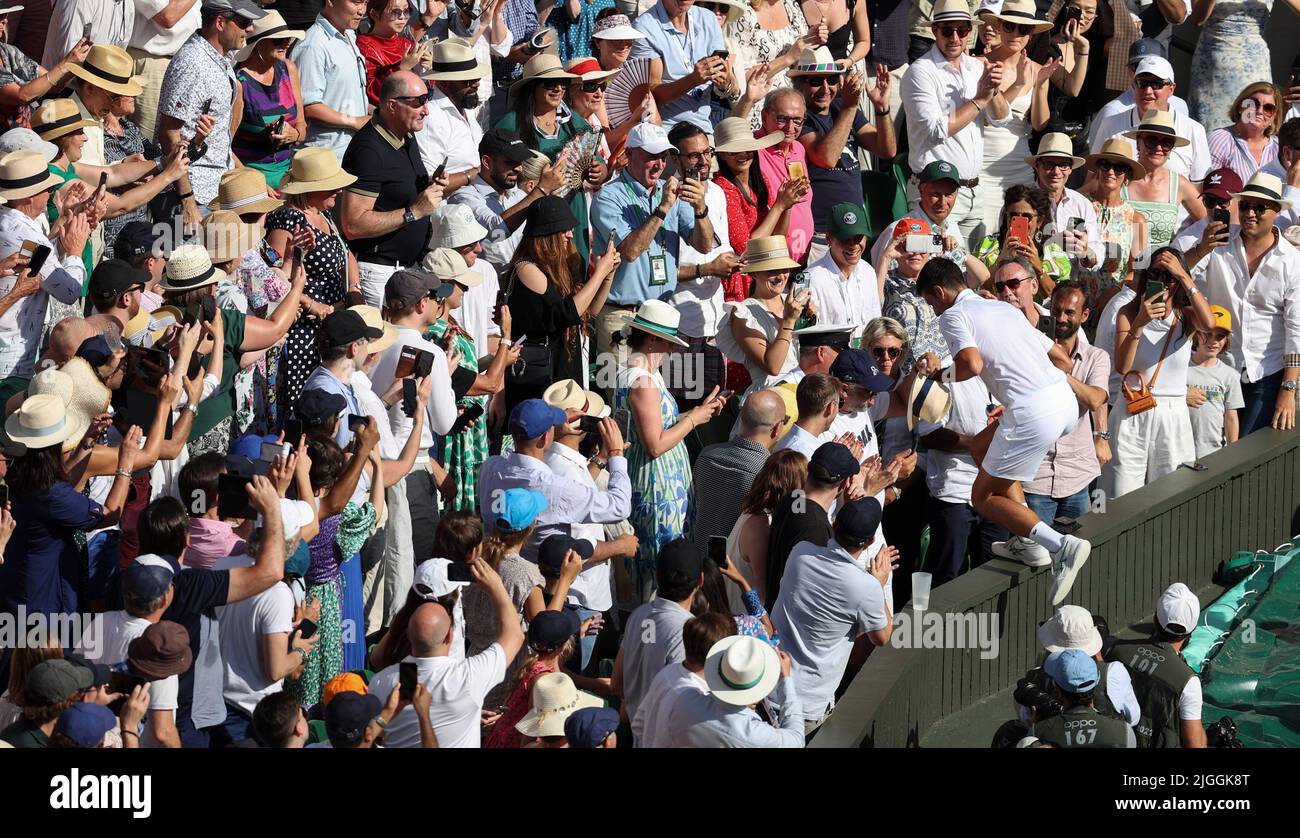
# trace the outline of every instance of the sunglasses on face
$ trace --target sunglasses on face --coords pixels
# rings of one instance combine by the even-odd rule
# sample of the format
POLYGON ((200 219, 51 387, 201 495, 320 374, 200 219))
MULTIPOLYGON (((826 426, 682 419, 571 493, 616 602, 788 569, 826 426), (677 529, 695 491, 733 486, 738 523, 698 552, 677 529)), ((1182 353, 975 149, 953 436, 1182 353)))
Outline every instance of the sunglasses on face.
POLYGON ((1208 210, 1212 211, 1217 209, 1226 208, 1229 202, 1221 199, 1208 196, 1203 196, 1202 199, 1203 206, 1208 210))
POLYGON ((606 82, 586 81, 588 82, 582 82, 581 87, 582 91, 589 94, 597 92, 604 92, 608 86, 606 82))
POLYGON ((544 79, 539 82, 539 86, 543 89, 551 90, 556 89, 562 89, 568 81, 564 79, 544 79))
POLYGON ((1055 161, 1049 160, 1040 160, 1037 165, 1046 171, 1059 170, 1070 171, 1073 167, 1072 161, 1066 160, 1059 160, 1055 161))
POLYGON ((1138 78, 1135 82, 1137 88, 1142 89, 1162 90, 1171 83, 1163 79, 1147 78, 1138 78))
POLYGON ((882 359, 886 358, 893 359, 897 359, 901 353, 901 348, 897 347, 887 347, 877 346, 871 348, 871 352, 874 357, 878 359, 882 359))
POLYGON ((816 88, 824 86, 829 87, 837 87, 840 83, 840 78, 835 76, 815 76, 806 78, 807 85, 811 88, 816 88))
POLYGON ((1036 213, 1032 212, 1016 211, 1010 211, 1006 213, 1009 219, 1016 218, 1023 218, 1028 220, 1032 220, 1036 218, 1036 213))
POLYGON ((401 96, 393 97, 395 100, 400 101, 407 105, 408 107, 417 108, 423 107, 429 100, 430 94, 426 93, 416 96, 401 96))
POLYGON ((725 15, 726 11, 725 7, 713 4, 699 4, 700 8, 718 15, 725 15))
POLYGON ((804 122, 804 117, 798 116, 793 116, 775 115, 773 118, 774 122, 779 125, 784 125, 789 124, 796 127, 802 126, 804 122))
POLYGON ((1028 36, 1033 32, 1035 27, 1029 24, 1019 24, 1010 22, 1003 20, 1001 23, 1002 31, 1007 34, 1018 34, 1024 36, 1028 36))
POLYGON ((1098 160, 1094 165, 1097 172, 1114 172, 1126 174, 1129 172, 1129 167, 1125 164, 1114 161, 1104 160, 1098 160))
POLYGON ((994 281, 994 287, 996 292, 1001 293, 1007 289, 1014 291, 1018 290, 1021 284, 1029 278, 1027 277, 1020 277, 1002 281, 994 281))
POLYGON ((1252 98, 1247 101, 1253 102, 1259 111, 1268 116, 1274 115, 1278 109, 1274 103, 1261 103, 1258 99, 1252 98))
POLYGON ((1239 200, 1238 205, 1239 215, 1252 214, 1262 216, 1267 212, 1271 211, 1273 208, 1267 204, 1258 202, 1239 200))
POLYGON ((972 26, 966 24, 951 26, 941 26, 937 28, 941 35, 946 38, 951 38, 955 36, 963 38, 967 38, 972 30, 972 26))
POLYGON ((1143 138, 1143 146, 1149 150, 1157 148, 1172 149, 1175 145, 1175 138, 1146 135, 1143 138))
POLYGON ((225 14, 220 16, 233 23, 237 28, 246 29, 252 25, 252 22, 245 18, 237 14, 225 14))
POLYGON ((292 43, 293 39, 289 38, 269 38, 264 41, 274 49, 283 49, 288 47, 292 43))

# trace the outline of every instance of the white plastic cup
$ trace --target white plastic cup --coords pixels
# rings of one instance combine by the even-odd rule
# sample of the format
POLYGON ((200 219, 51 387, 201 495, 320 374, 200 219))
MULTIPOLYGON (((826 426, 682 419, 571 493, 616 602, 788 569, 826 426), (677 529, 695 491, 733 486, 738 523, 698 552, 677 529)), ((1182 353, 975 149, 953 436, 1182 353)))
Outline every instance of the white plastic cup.
POLYGON ((931 590, 932 574, 924 572, 913 572, 912 577, 912 608, 917 611, 923 611, 928 609, 931 590))

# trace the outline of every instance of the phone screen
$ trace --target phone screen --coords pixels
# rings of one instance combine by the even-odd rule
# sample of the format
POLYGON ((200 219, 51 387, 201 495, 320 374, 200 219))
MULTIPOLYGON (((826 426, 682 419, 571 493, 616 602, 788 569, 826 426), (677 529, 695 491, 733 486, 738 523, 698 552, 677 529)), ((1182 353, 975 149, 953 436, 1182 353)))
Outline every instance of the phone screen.
POLYGON ((579 418, 579 431, 591 434, 599 433, 601 419, 594 416, 585 415, 579 418))
POLYGON ((353 414, 348 414, 348 427, 350 432, 354 434, 358 433, 367 423, 367 417, 353 414))
POLYGON ((256 518, 257 514, 247 493, 247 488, 253 478, 228 473, 219 475, 218 482, 218 516, 223 519, 233 518, 242 519, 251 519, 256 518))
POLYGON ((727 538, 723 536, 710 536, 708 540, 708 557, 714 564, 720 568, 726 567, 728 563, 727 554, 727 538))
POLYGON ((399 666, 399 699, 409 701, 413 699, 416 686, 418 682, 418 665, 414 662, 401 662, 399 666))

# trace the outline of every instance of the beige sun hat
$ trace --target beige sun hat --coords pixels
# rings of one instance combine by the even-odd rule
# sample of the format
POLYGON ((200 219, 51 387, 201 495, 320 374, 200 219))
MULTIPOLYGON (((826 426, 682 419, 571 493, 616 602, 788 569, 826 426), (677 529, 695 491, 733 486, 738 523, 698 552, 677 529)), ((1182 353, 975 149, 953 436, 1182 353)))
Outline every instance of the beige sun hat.
POLYGON ((429 252, 423 259, 422 267, 436 278, 440 283, 453 281, 465 287, 476 287, 482 284, 483 276, 477 271, 470 268, 461 254, 452 248, 440 247, 429 252))
POLYGON ((94 419, 107 411, 111 400, 112 392, 102 381, 86 359, 75 356, 59 369, 71 379, 73 386, 73 394, 67 406, 67 421, 75 433, 66 438, 63 444, 63 451, 71 451, 86 433, 94 419))
POLYGON ((75 385, 71 377, 65 372, 55 367, 48 367, 34 375, 31 380, 27 389, 28 398, 39 395, 45 395, 49 394, 58 395, 66 406, 72 399, 75 385))
POLYGON ((611 410, 600 395, 584 388, 572 378, 553 383, 545 390, 542 397, 547 404, 565 410, 574 410, 584 415, 605 418, 611 414, 611 410))
POLYGON ((295 41, 302 40, 305 36, 305 31, 290 28, 280 13, 273 10, 267 10, 266 14, 254 22, 252 30, 247 36, 245 46, 234 54, 235 63, 241 63, 247 60, 252 54, 258 42, 267 38, 280 39, 287 38, 295 41))
POLYGON ((633 314, 627 317, 625 326, 656 336, 678 346, 687 347, 689 344, 679 336, 680 314, 677 309, 667 302, 652 299, 644 301, 633 314))
POLYGON ((1036 4, 1031 0, 1005 0, 1001 4, 1000 10, 990 9, 984 10, 979 14, 982 20, 996 19, 1017 24, 1033 26, 1032 35, 1052 28, 1052 23, 1037 16, 1036 4))
POLYGON ((61 396, 54 394, 43 394, 26 398, 20 407, 5 420, 5 434, 9 440, 24 444, 30 449, 47 448, 63 444, 66 439, 79 439, 86 431, 77 434, 75 428, 69 425, 66 406, 61 396))
POLYGON ((396 342, 398 335, 397 329, 394 325, 383 320, 382 314, 378 308, 368 305, 355 305, 348 308, 359 314, 368 327, 379 329, 385 333, 381 338, 369 341, 367 352, 371 354, 377 354, 385 351, 396 342))
POLYGON ((1090 155, 1085 159, 1090 169, 1095 167, 1095 163, 1099 160, 1109 160, 1125 163, 1129 168, 1129 176, 1131 180, 1145 177, 1146 169, 1135 159, 1131 142, 1122 138, 1117 137, 1105 141, 1099 152, 1090 155))
POLYGON ((784 137, 783 132, 777 131, 760 138, 755 138, 749 120, 737 117, 729 117, 720 121, 715 127, 715 151, 729 153, 753 151, 769 148, 781 142, 784 137))
POLYGON ((183 292, 215 284, 226 277, 225 272, 213 266, 211 257, 206 247, 196 244, 186 244, 174 249, 169 257, 164 277, 158 288, 166 292, 183 292))
POLYGON ((1281 180, 1274 175, 1260 171, 1251 177, 1241 192, 1233 193, 1232 197, 1236 199, 1251 199, 1267 201, 1280 206, 1284 210, 1292 207, 1292 202, 1283 198, 1283 185, 1281 180))
POLYGON ((76 104, 69 98, 57 98, 48 100, 41 104, 32 115, 31 126, 41 139, 49 141, 97 124, 94 121, 83 117, 76 104))
POLYGON ((744 707, 760 701, 771 693, 780 677, 781 663, 778 654, 771 645, 754 637, 735 635, 721 639, 709 650, 704 667, 705 679, 714 697, 727 704, 744 707))
POLYGON ((948 415, 951 407, 951 394, 947 386, 935 377, 916 375, 913 380, 906 403, 910 408, 907 415, 907 423, 909 431, 914 429, 918 422, 937 424, 942 423, 948 415))
POLYGON ((813 49, 806 49, 802 50, 796 66, 787 72, 788 77, 797 77, 813 75, 842 75, 847 72, 847 67, 838 62, 826 46, 820 46, 813 49))
POLYGON ((579 691, 570 676, 560 671, 539 675, 532 688, 532 709, 516 725, 516 730, 525 737, 564 736, 564 724, 570 715, 580 709, 603 706, 603 701, 595 696, 579 691))
POLYGON ((790 258, 786 238, 782 236, 752 237, 746 244, 743 256, 745 266, 742 272, 747 275, 767 271, 800 268, 799 263, 790 258))
POLYGON ((1176 129, 1174 116, 1172 112, 1152 109, 1145 112, 1142 116, 1141 121, 1137 128, 1124 132, 1123 136, 1136 141, 1144 134, 1151 134, 1174 139, 1174 148, 1184 147, 1190 145, 1191 141, 1185 137, 1179 136, 1176 129))
POLYGON ((82 80, 115 94, 126 96, 139 96, 144 90, 139 78, 134 76, 134 61, 123 48, 111 44, 97 43, 91 47, 85 60, 79 65, 74 64, 68 68, 71 73, 82 80))
POLYGON ((202 223, 203 239, 211 260, 214 264, 222 264, 241 259, 250 248, 249 226, 242 221, 238 213, 226 210, 218 210, 208 214, 202 223))
POLYGON ((26 198, 52 188, 56 188, 63 183, 62 179, 49 171, 47 162, 42 152, 33 150, 11 152, 0 158, 0 198, 7 200, 15 200, 26 198))
POLYGON ((430 69, 420 75, 422 79, 437 81, 464 81, 484 78, 491 74, 490 64, 478 61, 477 56, 470 44, 461 38, 451 37, 433 46, 430 59, 430 69))
POLYGON ((247 167, 238 167, 225 172, 221 177, 217 197, 208 205, 211 210, 230 210, 241 214, 269 212, 283 206, 283 201, 272 197, 268 193, 264 174, 255 168, 247 167))
POLYGON ((289 171, 282 180, 279 190, 282 194, 301 194, 334 191, 347 187, 356 181, 357 177, 343 170, 335 153, 332 149, 324 147, 307 147, 294 154, 289 171))
POLYGON ((1071 160, 1071 165, 1076 168, 1084 164, 1084 159, 1074 155, 1072 141, 1065 133, 1053 132, 1044 135, 1040 141, 1037 153, 1023 158, 1026 164, 1033 167, 1038 159, 1050 157, 1067 158, 1071 160))
POLYGON ((559 57, 550 53, 542 53, 533 57, 524 65, 522 77, 511 85, 508 93, 513 97, 517 95, 519 90, 534 81, 542 79, 561 79, 570 81, 579 77, 565 70, 559 57))

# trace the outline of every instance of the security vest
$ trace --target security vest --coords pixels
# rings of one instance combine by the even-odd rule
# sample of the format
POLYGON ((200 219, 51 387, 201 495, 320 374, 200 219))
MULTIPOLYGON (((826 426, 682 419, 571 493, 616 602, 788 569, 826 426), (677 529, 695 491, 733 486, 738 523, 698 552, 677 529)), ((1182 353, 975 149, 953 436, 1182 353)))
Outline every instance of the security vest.
POLYGON ((1034 735, 1042 741, 1061 748, 1129 748, 1128 725, 1123 721, 1099 712, 1094 708, 1081 705, 1070 708, 1055 716, 1035 722, 1034 735))
POLYGON ((1177 709, 1178 701, 1187 683, 1196 674, 1169 643, 1152 641, 1120 641, 1115 643, 1106 657, 1107 661, 1120 661, 1130 672, 1133 688, 1140 706, 1141 716, 1135 731, 1139 748, 1181 748, 1181 739, 1177 709))

